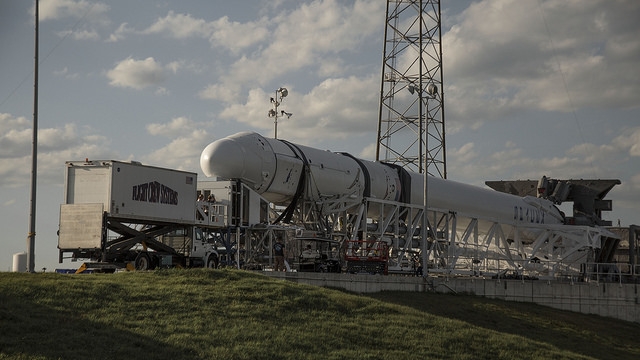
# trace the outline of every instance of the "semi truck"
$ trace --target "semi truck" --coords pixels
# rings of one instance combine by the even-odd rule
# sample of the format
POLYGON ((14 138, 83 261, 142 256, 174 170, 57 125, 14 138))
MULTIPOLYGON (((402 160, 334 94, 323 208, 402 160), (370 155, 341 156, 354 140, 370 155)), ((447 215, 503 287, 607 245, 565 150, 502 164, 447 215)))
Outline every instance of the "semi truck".
POLYGON ((79 270, 92 267, 94 271, 114 271, 119 268, 144 270, 162 267, 218 267, 222 260, 229 263, 234 261, 232 254, 235 250, 233 229, 267 222, 268 203, 254 191, 236 181, 209 181, 198 184, 196 173, 144 165, 134 161, 97 160, 91 161, 66 161, 64 200, 60 207, 58 238, 59 258, 61 264, 64 259, 87 260, 79 270))

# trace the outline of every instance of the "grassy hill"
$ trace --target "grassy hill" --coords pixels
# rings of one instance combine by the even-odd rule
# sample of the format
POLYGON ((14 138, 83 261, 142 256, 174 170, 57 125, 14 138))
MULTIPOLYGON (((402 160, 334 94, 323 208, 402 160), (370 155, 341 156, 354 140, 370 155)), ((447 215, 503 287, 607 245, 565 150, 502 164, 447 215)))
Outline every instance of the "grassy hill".
POLYGON ((587 358, 640 359, 640 325, 612 319, 566 312, 531 304, 504 302, 475 297, 420 293, 388 292, 369 295, 360 295, 273 279, 256 273, 232 270, 206 270, 202 269, 109 274, 69 275, 0 273, 0 359, 326 359, 445 359, 573 359, 587 358))

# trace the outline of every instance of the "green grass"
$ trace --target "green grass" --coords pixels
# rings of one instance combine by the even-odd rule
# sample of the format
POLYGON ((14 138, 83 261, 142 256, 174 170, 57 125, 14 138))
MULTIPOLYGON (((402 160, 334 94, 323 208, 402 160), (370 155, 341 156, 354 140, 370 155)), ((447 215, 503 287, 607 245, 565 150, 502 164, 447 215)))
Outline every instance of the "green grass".
POLYGON ((419 293, 389 292, 367 295, 358 295, 336 290, 308 286, 270 278, 256 273, 233 270, 206 270, 202 269, 109 274, 72 275, 0 273, 0 359, 375 359, 453 358, 458 359, 566 359, 595 358, 640 359, 640 325, 612 319, 566 312, 531 304, 498 301, 475 297, 419 293))

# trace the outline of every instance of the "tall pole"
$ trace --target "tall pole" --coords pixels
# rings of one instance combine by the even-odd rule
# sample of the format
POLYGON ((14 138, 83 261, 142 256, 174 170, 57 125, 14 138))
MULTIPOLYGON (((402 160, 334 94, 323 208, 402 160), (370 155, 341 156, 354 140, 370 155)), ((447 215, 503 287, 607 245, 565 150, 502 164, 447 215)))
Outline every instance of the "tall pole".
MULTIPOLYGON (((275 114, 276 114, 274 118, 274 138, 276 139, 278 138, 277 133, 277 128, 278 112, 278 108, 279 102, 276 101, 275 106, 275 114)), ((278 91, 276 91, 275 99, 276 98, 277 100, 278 91)))
MULTIPOLYGON (((420 169, 423 175, 423 214, 421 236, 421 264, 423 268, 423 272, 425 275, 427 271, 428 251, 428 177, 429 173, 428 168, 429 163, 428 158, 430 153, 428 146, 429 129, 428 108, 426 117, 423 107, 423 65, 424 67, 423 57, 424 53, 420 50, 419 57, 419 110, 420 132, 420 137, 424 137, 420 142, 420 146, 419 153, 421 158, 420 169)), ((419 21, 419 48, 423 50, 423 16, 424 16, 422 0, 419 3, 420 8, 419 21)))
POLYGON ((38 53, 39 45, 39 41, 38 37, 39 33, 39 0, 35 0, 35 28, 34 85, 33 123, 32 138, 32 161, 31 184, 30 213, 27 247, 27 252, 28 256, 27 263, 27 271, 33 273, 35 269, 35 254, 36 208, 37 171, 37 146, 38 124, 38 64, 39 58, 38 53))
POLYGON ((278 108, 280 104, 284 97, 288 96, 288 91, 285 87, 281 87, 275 91, 275 96, 270 99, 271 104, 272 102, 273 109, 269 109, 268 116, 274 118, 274 138, 277 139, 277 126, 278 116, 283 117, 286 115, 288 119, 294 114, 288 113, 282 109, 279 113, 278 108))

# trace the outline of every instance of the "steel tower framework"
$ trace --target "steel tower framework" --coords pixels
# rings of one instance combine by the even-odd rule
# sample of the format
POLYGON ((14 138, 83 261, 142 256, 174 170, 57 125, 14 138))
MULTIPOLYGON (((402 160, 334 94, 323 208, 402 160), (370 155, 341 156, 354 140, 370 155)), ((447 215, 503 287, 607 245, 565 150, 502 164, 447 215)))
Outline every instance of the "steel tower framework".
POLYGON ((446 178, 446 166, 444 108, 440 8, 440 0, 387 0, 387 6, 378 131, 378 139, 376 151, 376 160, 397 164, 409 170, 422 173, 426 172, 437 177, 446 178))

